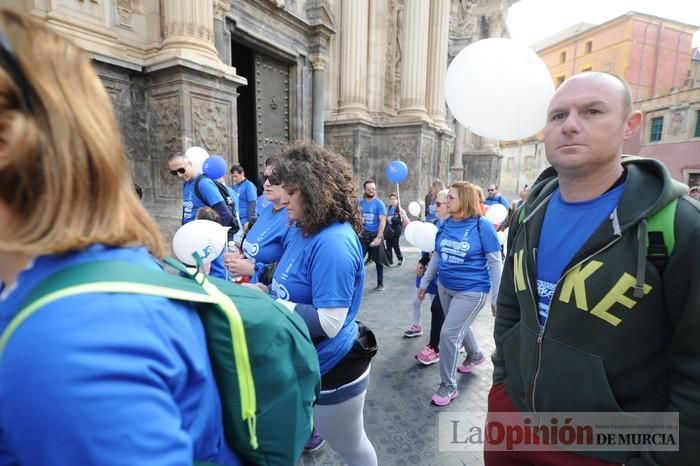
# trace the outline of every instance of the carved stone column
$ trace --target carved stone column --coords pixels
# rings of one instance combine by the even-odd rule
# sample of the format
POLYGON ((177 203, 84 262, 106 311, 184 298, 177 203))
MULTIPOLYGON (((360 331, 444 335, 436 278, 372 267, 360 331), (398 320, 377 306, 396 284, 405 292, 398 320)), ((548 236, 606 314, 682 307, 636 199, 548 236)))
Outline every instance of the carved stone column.
POLYGON ((162 50, 181 49, 196 51, 200 55, 208 56, 218 61, 218 55, 214 45, 214 7, 213 0, 166 0, 162 2, 163 36, 162 50))
POLYGON ((214 38, 215 46, 221 61, 227 65, 231 66, 231 34, 226 25, 226 18, 230 10, 230 4, 229 0, 214 0, 214 38))
POLYGON ((436 123, 444 125, 445 121, 444 81, 447 67, 450 6, 450 0, 430 0, 429 50, 427 66, 427 85, 426 89, 428 114, 436 123))
POLYGON ((313 142, 320 146, 324 146, 324 97, 325 91, 324 86, 325 80, 324 73, 326 61, 321 57, 317 56, 311 58, 312 72, 313 99, 312 106, 312 134, 313 142))
POLYGON ((347 113, 354 112, 367 113, 367 63, 369 7, 368 0, 341 1, 341 55, 340 104, 339 111, 347 113))
POLYGON ((428 41, 424 38, 428 37, 430 6, 430 2, 422 0, 405 0, 403 28, 401 35, 402 40, 401 85, 399 114, 424 116, 426 112, 426 101, 425 96, 428 53, 428 41))
POLYGON ((465 128, 457 121, 455 121, 455 138, 453 150, 453 156, 452 163, 449 169, 449 177, 448 182, 452 182, 460 180, 464 178, 463 155, 463 149, 466 132, 465 128))
POLYGON ((388 31, 387 30, 387 19, 389 8, 387 0, 370 0, 368 51, 368 71, 367 75, 368 89, 368 108, 370 113, 381 113, 384 109, 385 85, 388 31))

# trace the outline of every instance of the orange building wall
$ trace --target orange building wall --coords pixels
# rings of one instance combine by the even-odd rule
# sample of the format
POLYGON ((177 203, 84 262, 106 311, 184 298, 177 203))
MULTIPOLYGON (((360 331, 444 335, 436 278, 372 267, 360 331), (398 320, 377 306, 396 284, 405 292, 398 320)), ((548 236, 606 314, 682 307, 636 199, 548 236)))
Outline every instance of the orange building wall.
POLYGON ((549 68, 556 86, 560 77, 566 79, 589 68, 595 71, 607 71, 621 76, 630 84, 634 100, 646 99, 654 95, 682 86, 689 66, 693 30, 657 18, 640 15, 622 16, 542 50, 538 54, 549 68), (585 43, 592 41, 592 53, 585 54, 585 43), (560 63, 560 53, 566 50, 566 62, 560 63))

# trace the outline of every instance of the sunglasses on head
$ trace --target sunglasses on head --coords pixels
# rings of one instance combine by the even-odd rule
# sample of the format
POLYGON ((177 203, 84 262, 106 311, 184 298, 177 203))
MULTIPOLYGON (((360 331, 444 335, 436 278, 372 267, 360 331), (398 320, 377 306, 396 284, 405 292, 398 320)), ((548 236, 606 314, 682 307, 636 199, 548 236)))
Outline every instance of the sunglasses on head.
POLYGON ((31 97, 29 82, 22 70, 20 66, 13 48, 5 34, 0 29, 0 66, 8 73, 15 84, 19 89, 21 93, 21 104, 23 109, 28 113, 33 113, 30 95, 31 97))
POLYGON ((170 171, 170 174, 174 176, 178 176, 178 174, 185 174, 186 170, 186 168, 184 167, 180 167, 179 169, 173 170, 170 171))

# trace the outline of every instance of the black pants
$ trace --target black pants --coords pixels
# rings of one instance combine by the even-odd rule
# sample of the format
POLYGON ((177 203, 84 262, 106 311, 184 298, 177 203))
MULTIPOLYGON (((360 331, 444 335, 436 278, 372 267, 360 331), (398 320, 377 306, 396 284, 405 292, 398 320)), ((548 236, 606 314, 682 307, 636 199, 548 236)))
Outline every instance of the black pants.
POLYGON ((377 234, 376 232, 372 233, 364 233, 361 238, 361 242, 363 247, 363 256, 368 255, 375 263, 377 278, 377 285, 383 286, 384 265, 381 262, 381 260, 378 256, 378 250, 379 246, 370 247, 370 243, 373 241, 377 234))
POLYGON ((441 329, 444 321, 444 312, 438 294, 435 295, 431 304, 431 323, 429 344, 436 352, 439 351, 439 346, 441 329))
POLYGON ((400 236, 394 236, 385 238, 386 249, 388 258, 390 263, 393 264, 393 255, 392 251, 395 251, 397 259, 400 261, 403 261, 403 256, 399 244, 400 236))

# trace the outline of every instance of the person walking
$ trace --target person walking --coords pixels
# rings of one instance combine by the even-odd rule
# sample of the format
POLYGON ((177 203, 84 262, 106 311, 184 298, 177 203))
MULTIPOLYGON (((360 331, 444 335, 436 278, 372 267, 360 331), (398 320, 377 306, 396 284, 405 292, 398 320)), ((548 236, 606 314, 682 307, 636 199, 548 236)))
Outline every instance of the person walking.
POLYGON ((257 220, 245 237, 242 247, 242 253, 228 252, 224 255, 224 262, 227 269, 235 276, 245 276, 250 277, 250 283, 261 282, 269 286, 275 268, 283 252, 285 238, 289 229, 289 222, 286 208, 280 204, 283 192, 278 180, 272 177, 272 159, 270 163, 266 166, 263 179, 264 196, 267 202, 266 206, 261 209, 257 220))
POLYGON ((362 249, 358 235, 363 227, 350 167, 342 157, 318 146, 307 143, 299 143, 283 152, 273 165, 273 173, 284 189, 281 201, 294 225, 289 231, 285 249, 276 269, 270 289, 271 296, 304 319, 317 349, 322 377, 320 397, 314 409, 314 423, 319 432, 349 465, 377 466, 376 453, 364 430, 363 411, 373 352, 367 350, 367 340, 372 332, 361 332, 356 319, 361 304, 365 272, 362 249))
POLYGON ((376 183, 372 180, 366 180, 363 185, 364 191, 364 196, 359 202, 360 209, 363 217, 363 230, 361 234, 364 254, 368 255, 368 259, 375 262, 377 283, 375 291, 384 291, 384 264, 379 249, 383 247, 383 234, 386 226, 387 218, 386 216, 387 212, 384 203, 376 197, 376 183))
MULTIPOLYGON (((415 355, 416 360, 421 364, 428 365, 438 363, 440 359, 439 350, 440 334, 444 320, 444 313, 437 290, 437 277, 435 275, 426 289, 426 295, 431 296, 431 318, 428 344, 415 355)), ((449 216, 447 207, 449 191, 447 188, 438 193, 436 203, 436 214, 438 219, 435 224, 439 227, 449 216)), ((425 272, 425 268, 430 261, 431 254, 427 253, 423 253, 418 265, 418 275, 416 283, 416 287, 420 288, 420 280, 425 272)), ((416 293, 414 303, 414 320, 416 315, 416 302, 419 307, 422 302, 416 293)), ((406 337, 408 333, 416 330, 413 324, 404 334, 406 337)), ((420 322, 420 307, 418 308, 418 322, 420 322)), ((421 335, 422 335, 422 329, 418 329, 421 335)))
POLYGON ((556 465, 696 465, 700 456, 700 338, 700 297, 696 285, 700 280, 698 240, 700 236, 700 204, 686 195, 688 187, 672 180, 666 168, 657 160, 622 156, 623 143, 633 137, 642 124, 642 113, 632 109, 630 88, 625 81, 608 73, 590 72, 573 76, 559 87, 550 101, 544 135, 547 157, 551 166, 538 177, 525 203, 511 224, 503 279, 496 311, 493 385, 488 398, 488 412, 604 412, 628 420, 637 412, 679 414, 677 451, 654 451, 652 444, 613 452, 604 446, 579 452, 551 451, 538 452, 485 450, 486 466, 551 464, 556 465), (670 207, 673 213, 666 226, 675 242, 674 248, 662 238, 660 247, 651 248, 655 241, 648 227, 655 214, 670 207))
POLYGON ((27 466, 109 464, 188 464, 206 462, 233 466, 241 463, 225 441, 220 398, 209 359, 203 327, 195 309, 187 304, 153 296, 97 292, 63 296, 40 307, 35 313, 17 316, 38 286, 49 277, 74 265, 119 260, 164 273, 156 259, 166 254, 160 231, 135 194, 127 158, 110 100, 86 53, 49 28, 25 16, 0 9, 0 331, 3 336, 0 346, 0 463, 27 466), (24 317, 18 329, 7 326, 24 317))
POLYGON ((492 184, 487 187, 487 196, 484 201, 486 206, 490 206, 496 204, 500 204, 507 209, 511 208, 510 207, 510 203, 508 199, 504 196, 500 194, 499 190, 497 185, 492 184))
POLYGON ((393 266, 393 253, 396 253, 397 262, 397 266, 403 265, 403 255, 400 248, 400 239, 403 229, 403 223, 407 218, 405 210, 399 206, 398 197, 396 193, 390 193, 389 198, 389 205, 387 215, 387 224, 384 235, 388 260, 393 266))
POLYGON ((435 241, 435 249, 418 289, 418 297, 423 300, 428 285, 437 272, 438 292, 445 316, 440 336, 440 386, 430 400, 437 406, 445 406, 458 396, 456 372, 469 373, 478 365, 484 362, 485 358, 471 330, 470 325, 478 313, 486 304, 491 291, 493 309, 502 267, 499 242, 492 224, 481 215, 477 191, 475 186, 465 181, 457 181, 449 189, 447 208, 449 216, 438 230, 435 241), (458 366, 459 349, 463 341, 467 353, 464 362, 458 366))
POLYGON ((244 231, 248 231, 252 224, 255 220, 256 206, 258 196, 255 184, 246 178, 245 171, 243 167, 239 164, 232 164, 230 171, 233 182, 233 189, 238 194, 239 200, 239 216, 242 223, 242 227, 244 231))

